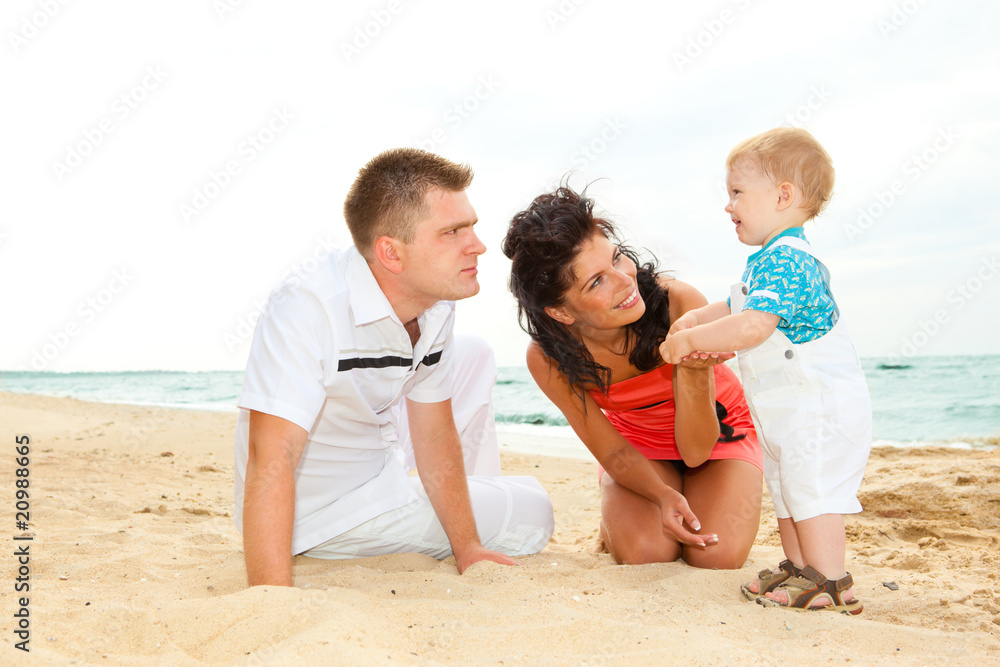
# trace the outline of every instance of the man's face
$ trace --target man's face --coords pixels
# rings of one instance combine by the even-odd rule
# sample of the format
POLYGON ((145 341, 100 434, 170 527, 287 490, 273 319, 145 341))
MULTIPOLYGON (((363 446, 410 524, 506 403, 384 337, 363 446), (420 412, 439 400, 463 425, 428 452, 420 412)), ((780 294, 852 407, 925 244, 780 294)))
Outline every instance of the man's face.
POLYGON ((403 265, 402 275, 411 296, 424 303, 426 308, 441 300, 460 300, 477 294, 480 288, 477 276, 478 256, 487 250, 472 228, 477 223, 477 215, 464 191, 454 192, 433 188, 424 196, 430 213, 416 224, 415 237, 412 243, 402 245, 399 250, 403 265))

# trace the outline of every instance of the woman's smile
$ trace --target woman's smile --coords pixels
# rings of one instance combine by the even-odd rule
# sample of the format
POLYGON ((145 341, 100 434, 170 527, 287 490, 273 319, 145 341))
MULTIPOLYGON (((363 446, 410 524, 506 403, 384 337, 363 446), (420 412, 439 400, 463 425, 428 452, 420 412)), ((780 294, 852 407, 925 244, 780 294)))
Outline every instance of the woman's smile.
POLYGON ((634 287, 633 287, 632 291, 626 299, 613 308, 616 309, 627 309, 632 307, 638 302, 639 298, 638 290, 634 287))

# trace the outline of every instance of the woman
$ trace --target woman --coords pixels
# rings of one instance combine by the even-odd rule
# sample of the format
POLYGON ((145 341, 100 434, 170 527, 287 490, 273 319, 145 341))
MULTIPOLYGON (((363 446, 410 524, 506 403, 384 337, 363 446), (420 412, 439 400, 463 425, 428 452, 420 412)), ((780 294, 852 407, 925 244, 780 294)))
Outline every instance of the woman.
POLYGON ((520 324, 533 337, 527 352, 527 366, 538 386, 558 408, 601 465, 602 520, 600 530, 604 544, 618 563, 670 562, 681 556, 690 566, 737 569, 744 564, 758 529, 762 488, 761 453, 738 379, 719 359, 705 355, 676 366, 664 365, 657 348, 674 321, 687 311, 707 304, 706 298, 690 285, 657 273, 653 262, 640 266, 635 252, 619 243, 613 224, 593 215, 593 201, 564 187, 536 198, 528 208, 513 217, 501 249, 512 262, 510 289, 518 300, 520 324))

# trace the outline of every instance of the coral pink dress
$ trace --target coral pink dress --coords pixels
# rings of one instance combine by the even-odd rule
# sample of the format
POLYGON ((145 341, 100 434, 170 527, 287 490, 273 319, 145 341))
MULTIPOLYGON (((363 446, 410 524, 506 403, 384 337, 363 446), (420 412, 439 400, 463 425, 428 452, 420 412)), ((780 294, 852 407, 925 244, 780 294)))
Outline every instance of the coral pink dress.
MULTIPOLYGON (((674 438, 675 412, 672 382, 673 366, 668 364, 632 378, 612 384, 606 394, 595 388, 588 391, 616 429, 641 453, 650 460, 682 460, 674 438)), ((745 400, 742 387, 735 373, 724 364, 714 366, 716 394, 716 404, 721 430, 720 437, 708 460, 733 459, 747 461, 762 470, 762 451, 758 442, 751 415, 745 400)))

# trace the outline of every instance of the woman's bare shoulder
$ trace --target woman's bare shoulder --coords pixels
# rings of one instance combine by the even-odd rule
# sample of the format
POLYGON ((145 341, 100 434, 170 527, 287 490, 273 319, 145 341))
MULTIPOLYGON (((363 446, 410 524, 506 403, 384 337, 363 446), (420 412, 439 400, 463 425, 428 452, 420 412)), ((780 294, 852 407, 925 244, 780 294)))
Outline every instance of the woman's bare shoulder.
POLYGON ((542 349, 540 344, 535 341, 531 341, 528 346, 526 352, 526 362, 529 372, 535 380, 537 384, 541 385, 543 381, 550 381, 549 377, 555 365, 552 359, 546 355, 542 349))
POLYGON ((543 352, 539 343, 531 342, 528 347, 526 354, 527 367, 536 384, 549 399, 565 414, 576 411, 582 408, 578 395, 574 390, 566 374, 560 371, 556 362, 543 352))
POLYGON ((671 320, 675 320, 686 312, 707 305, 709 300, 696 288, 690 284, 672 277, 661 275, 658 279, 660 284, 668 293, 671 320))

